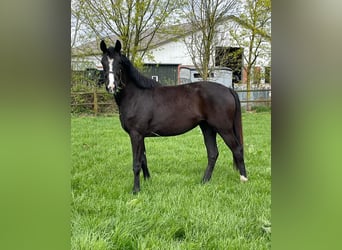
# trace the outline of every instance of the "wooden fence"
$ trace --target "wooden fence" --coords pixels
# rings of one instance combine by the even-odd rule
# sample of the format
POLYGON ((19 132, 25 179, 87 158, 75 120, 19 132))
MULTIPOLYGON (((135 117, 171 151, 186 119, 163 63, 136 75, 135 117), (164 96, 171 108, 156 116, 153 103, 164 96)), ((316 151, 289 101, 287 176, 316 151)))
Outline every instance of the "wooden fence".
MULTIPOLYGON (((118 112, 117 106, 113 98, 113 95, 109 94, 103 90, 99 91, 95 87, 92 92, 71 92, 71 113, 86 113, 95 115, 107 113, 114 113, 118 112)), ((271 89, 255 89, 251 90, 236 90, 239 96, 242 107, 248 110, 252 107, 257 106, 262 106, 271 107, 271 89), (247 93, 250 92, 250 97, 247 101, 247 93)))
POLYGON ((78 92, 71 92, 71 113, 88 113, 96 115, 100 113, 114 113, 118 111, 117 106, 112 95, 104 91, 97 91, 96 88, 91 92, 84 92, 86 91, 78 92))

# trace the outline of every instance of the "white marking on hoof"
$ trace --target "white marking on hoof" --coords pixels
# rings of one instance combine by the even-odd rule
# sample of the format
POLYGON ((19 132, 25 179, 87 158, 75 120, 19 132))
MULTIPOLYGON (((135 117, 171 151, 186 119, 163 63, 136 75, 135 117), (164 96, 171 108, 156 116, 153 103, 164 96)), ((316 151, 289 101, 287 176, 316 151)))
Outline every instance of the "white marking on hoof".
POLYGON ((240 181, 244 182, 248 181, 248 178, 244 177, 246 176, 240 175, 240 181))

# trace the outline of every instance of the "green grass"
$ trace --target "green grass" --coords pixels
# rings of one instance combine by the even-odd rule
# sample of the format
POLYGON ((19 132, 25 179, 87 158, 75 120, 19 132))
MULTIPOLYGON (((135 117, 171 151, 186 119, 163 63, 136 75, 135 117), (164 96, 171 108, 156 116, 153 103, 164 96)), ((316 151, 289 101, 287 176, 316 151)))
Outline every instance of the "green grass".
POLYGON ((152 179, 145 182, 141 176, 141 192, 137 195, 132 195, 133 177, 130 141, 128 135, 122 130, 118 117, 72 117, 72 194, 71 239, 72 249, 255 249, 270 249, 271 227, 271 191, 270 113, 243 113, 245 152, 245 161, 250 180, 246 183, 240 183, 238 172, 233 168, 231 153, 222 140, 218 136, 219 156, 211 181, 204 185, 200 183, 207 163, 206 152, 199 127, 179 137, 149 138, 145 139, 148 164, 152 179))

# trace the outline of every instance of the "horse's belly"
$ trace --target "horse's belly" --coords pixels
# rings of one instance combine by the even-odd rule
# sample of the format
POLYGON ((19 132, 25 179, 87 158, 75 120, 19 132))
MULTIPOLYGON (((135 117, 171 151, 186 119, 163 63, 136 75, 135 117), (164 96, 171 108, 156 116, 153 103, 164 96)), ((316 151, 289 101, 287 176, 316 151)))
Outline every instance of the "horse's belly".
POLYGON ((191 115, 184 114, 183 112, 179 112, 178 114, 174 114, 170 116, 160 116, 151 127, 152 128, 152 132, 158 135, 163 136, 170 136, 175 135, 182 134, 192 129, 198 125, 201 120, 201 118, 200 117, 193 114, 191 115))

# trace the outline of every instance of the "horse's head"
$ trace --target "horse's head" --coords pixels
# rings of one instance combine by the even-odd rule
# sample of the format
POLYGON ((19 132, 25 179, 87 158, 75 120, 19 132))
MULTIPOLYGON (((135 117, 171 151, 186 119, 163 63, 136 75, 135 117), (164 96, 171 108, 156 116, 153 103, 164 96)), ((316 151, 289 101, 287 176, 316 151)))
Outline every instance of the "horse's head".
POLYGON ((103 53, 103 55, 101 61, 103 67, 105 80, 106 88, 108 92, 114 94, 122 87, 121 70, 122 65, 121 64, 121 44, 119 40, 116 41, 115 47, 109 47, 108 49, 104 41, 102 40, 100 44, 100 47, 103 53))

